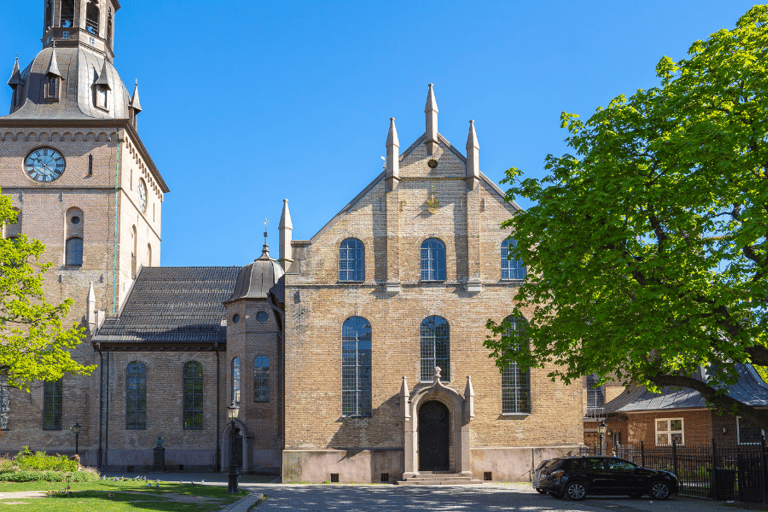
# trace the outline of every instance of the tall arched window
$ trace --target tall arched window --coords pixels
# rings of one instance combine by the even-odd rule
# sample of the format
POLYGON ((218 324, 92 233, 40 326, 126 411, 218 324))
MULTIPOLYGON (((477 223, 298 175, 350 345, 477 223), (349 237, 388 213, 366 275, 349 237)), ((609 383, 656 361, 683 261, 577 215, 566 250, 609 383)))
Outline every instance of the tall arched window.
POLYGON ((346 417, 355 416, 372 416, 372 386, 371 369, 372 331, 371 324, 363 317, 351 317, 342 324, 342 415, 346 417))
MULTIPOLYGON (((530 369, 523 370, 518 367, 517 363, 510 363, 502 372, 502 414, 518 414, 531 412, 531 398, 530 369)), ((510 323, 510 328, 507 332, 525 332, 525 319, 509 316, 505 320, 510 323)))
POLYGON ((442 241, 432 238, 424 241, 421 246, 421 281, 442 281, 446 280, 446 256, 445 245, 442 241))
POLYGON ((75 0, 62 0, 61 5, 61 27, 68 28, 74 26, 74 14, 75 6, 74 7, 75 0))
POLYGON ((146 429, 146 367, 143 363, 134 361, 128 364, 126 371, 126 429, 146 429))
POLYGON ((501 278, 504 280, 521 279, 525 279, 526 275, 526 268, 522 260, 509 259, 510 248, 516 247, 517 243, 515 240, 506 239, 502 242, 501 249, 501 278))
POLYGON ((87 5, 86 10, 86 30, 92 34, 99 35, 99 31, 100 11, 95 1, 94 0, 90 0, 87 5))
POLYGON ((441 368, 441 380, 446 381, 450 381, 450 344, 449 325, 446 319, 439 316, 429 316, 422 321, 420 328, 420 340, 421 368, 420 377, 421 381, 431 381, 434 377, 434 369, 436 366, 441 368))
POLYGON ((45 4, 44 19, 44 32, 53 25, 53 21, 52 0, 47 0, 45 4))
POLYGON ((74 207, 67 210, 65 218, 66 226, 66 235, 67 239, 65 249, 65 266, 82 266, 83 262, 83 247, 84 223, 84 214, 81 209, 74 207))
POLYGON ((359 239, 349 238, 341 242, 339 249, 339 281, 365 281, 365 250, 364 245, 359 239))
POLYGON ((269 402, 269 358, 265 356, 257 356, 254 361, 254 402, 269 402))
POLYGON ((63 380, 59 379, 55 381, 44 381, 43 425, 43 430, 62 430, 62 409, 63 387, 63 380))
POLYGON ((235 357, 232 361, 231 366, 231 401, 236 403, 240 403, 240 392, 241 388, 240 371, 240 361, 239 357, 235 357))
POLYGON ((113 47, 112 43, 113 37, 113 19, 111 6, 108 10, 107 25, 107 31, 106 35, 108 47, 111 49, 113 47))
POLYGON ((183 429, 203 429, 203 368, 201 363, 194 361, 184 364, 183 389, 183 429))

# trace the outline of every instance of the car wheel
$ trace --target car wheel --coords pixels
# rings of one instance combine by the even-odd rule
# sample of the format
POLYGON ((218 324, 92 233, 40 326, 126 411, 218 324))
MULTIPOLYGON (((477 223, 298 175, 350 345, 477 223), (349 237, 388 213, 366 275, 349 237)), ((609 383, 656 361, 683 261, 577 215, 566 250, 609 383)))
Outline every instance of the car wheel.
POLYGON ((577 482, 570 482, 566 487, 564 493, 567 498, 574 501, 579 501, 584 499, 586 495, 586 490, 585 486, 581 483, 577 482))
POLYGON ((541 494, 545 494, 548 492, 540 488, 536 488, 535 490, 539 493, 541 494))
POLYGON ((665 482, 661 481, 657 481, 652 483, 649 489, 649 493, 652 499, 662 500, 666 500, 670 495, 670 488, 665 482))

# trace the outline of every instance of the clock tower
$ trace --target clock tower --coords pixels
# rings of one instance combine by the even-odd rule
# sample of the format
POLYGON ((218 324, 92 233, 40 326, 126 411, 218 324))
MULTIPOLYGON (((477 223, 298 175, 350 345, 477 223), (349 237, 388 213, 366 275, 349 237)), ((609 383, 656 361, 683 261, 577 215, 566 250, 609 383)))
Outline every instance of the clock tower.
MULTIPOLYGON (((44 259, 53 264, 45 275, 45 296, 54 304, 71 297, 75 302, 68 319, 89 327, 89 338, 106 315, 116 315, 141 266, 159 266, 161 234, 161 208, 164 196, 169 190, 137 131, 137 115, 142 111, 137 84, 131 95, 113 65, 115 19, 120 6, 119 0, 42 0, 43 14, 42 50, 23 68, 16 59, 8 83, 13 91, 9 114, 0 118, 0 185, 4 194, 10 194, 19 213, 17 224, 3 227, 3 236, 10 237, 23 233, 46 244, 44 259)), ((64 409, 63 425, 87 422, 89 385, 85 380, 64 377, 64 394, 71 404, 64 409)), ((24 443, 54 450, 69 443, 69 438, 48 428, 41 433, 42 438, 24 443)), ((41 431, 39 417, 30 409, 30 424, 23 429, 18 425, 2 435, 2 445, 14 445, 16 433, 41 431)), ((98 356, 87 342, 76 348, 76 358, 85 364, 99 363, 98 356)), ((98 383, 98 369, 90 380, 98 383)), ((14 412, 13 418, 25 417, 14 412)))

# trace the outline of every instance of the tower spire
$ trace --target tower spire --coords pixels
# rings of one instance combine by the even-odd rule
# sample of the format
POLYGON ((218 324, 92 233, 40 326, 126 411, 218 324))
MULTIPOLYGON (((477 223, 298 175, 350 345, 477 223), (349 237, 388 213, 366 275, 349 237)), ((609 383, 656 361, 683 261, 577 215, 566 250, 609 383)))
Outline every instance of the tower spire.
MULTIPOLYGON (((139 93, 138 80, 135 80, 135 87, 130 104, 131 108, 136 111, 137 114, 143 110, 140 103, 139 93)), ((105 69, 106 67, 106 61, 105 63, 105 69)))
POLYGON ((427 147, 427 151, 429 155, 433 155, 436 153, 439 146, 438 137, 438 113, 439 111, 436 102, 433 89, 433 84, 430 83, 425 109, 426 119, 426 127, 425 140, 427 147))
POLYGON ((7 83, 13 88, 16 86, 24 84, 21 78, 19 65, 18 54, 17 54, 14 65, 11 77, 7 83))
POLYGON ((474 125, 474 120, 469 120, 470 125, 466 147, 467 152, 466 173, 466 177, 478 179, 480 175, 479 164, 479 145, 474 125))
MULTIPOLYGON (((390 125, 386 143, 386 169, 385 176, 387 180, 393 179, 398 181, 399 177, 399 146, 400 146, 395 124, 395 117, 390 118, 390 125)), ((391 190, 394 186, 393 182, 389 188, 391 190)))
POLYGON ((292 250, 292 232, 293 228, 288 205, 288 199, 284 199, 283 207, 281 217, 279 224, 279 263, 286 272, 293 261, 292 250))

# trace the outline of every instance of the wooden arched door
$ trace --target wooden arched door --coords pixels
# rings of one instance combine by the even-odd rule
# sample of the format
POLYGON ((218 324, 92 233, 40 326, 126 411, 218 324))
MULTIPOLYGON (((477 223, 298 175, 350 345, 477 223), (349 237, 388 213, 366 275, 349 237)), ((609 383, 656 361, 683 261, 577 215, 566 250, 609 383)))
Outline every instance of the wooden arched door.
POLYGON ((432 400, 423 404, 419 411, 419 471, 449 471, 449 424, 450 414, 448 408, 441 402, 432 400))

